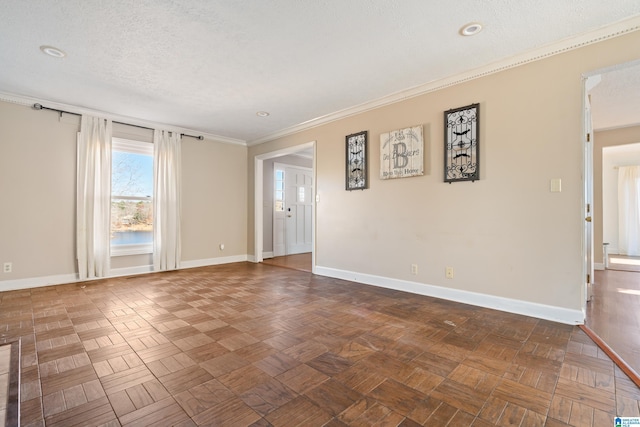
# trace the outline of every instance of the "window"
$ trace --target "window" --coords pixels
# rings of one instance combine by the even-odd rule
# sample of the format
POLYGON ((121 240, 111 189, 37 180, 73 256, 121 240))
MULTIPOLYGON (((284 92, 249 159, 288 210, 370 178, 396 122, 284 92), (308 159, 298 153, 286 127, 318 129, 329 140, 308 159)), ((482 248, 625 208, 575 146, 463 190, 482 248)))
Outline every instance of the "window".
POLYGON ((284 212, 284 170, 275 170, 275 212, 284 212))
POLYGON ((111 211, 111 256, 153 253, 153 144, 144 142, 112 138, 112 174, 111 211))

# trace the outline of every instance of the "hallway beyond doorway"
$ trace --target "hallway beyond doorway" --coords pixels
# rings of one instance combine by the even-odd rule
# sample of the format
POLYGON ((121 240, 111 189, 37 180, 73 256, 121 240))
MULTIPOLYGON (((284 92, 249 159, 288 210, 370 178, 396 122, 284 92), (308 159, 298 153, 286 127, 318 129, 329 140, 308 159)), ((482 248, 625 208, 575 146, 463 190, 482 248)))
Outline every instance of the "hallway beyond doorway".
POLYGON ((638 374, 640 369, 640 273, 631 271, 622 271, 609 269, 595 271, 595 282, 593 288, 593 299, 587 304, 586 319, 586 325, 594 332, 638 374))
POLYGON ((628 256, 624 255, 608 254, 609 262, 606 268, 612 270, 629 271, 640 272, 640 257, 636 256, 628 256))
POLYGON ((312 255, 311 251, 306 253, 283 256, 281 256, 263 260, 263 263, 266 264, 288 268, 300 271, 303 271, 311 273, 312 271, 312 255))

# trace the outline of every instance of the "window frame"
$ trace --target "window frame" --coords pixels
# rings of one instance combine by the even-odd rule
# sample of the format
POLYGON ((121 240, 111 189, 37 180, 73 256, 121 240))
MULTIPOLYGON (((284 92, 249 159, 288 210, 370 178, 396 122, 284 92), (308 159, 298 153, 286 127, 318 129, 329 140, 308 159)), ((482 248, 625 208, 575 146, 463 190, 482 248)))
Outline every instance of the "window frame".
MULTIPOLYGON (((135 154, 150 155, 154 161, 154 144, 148 142, 122 138, 112 137, 112 143, 111 150, 113 159, 113 152, 117 151, 135 154)), ((110 243, 110 257, 137 255, 153 254, 153 239, 151 243, 135 244, 126 244, 114 245, 110 243)), ((153 196, 135 196, 113 195, 113 189, 110 197, 111 203, 115 200, 151 201, 153 208, 155 203, 153 196)), ((110 221, 110 233, 111 231, 111 219, 110 221)))

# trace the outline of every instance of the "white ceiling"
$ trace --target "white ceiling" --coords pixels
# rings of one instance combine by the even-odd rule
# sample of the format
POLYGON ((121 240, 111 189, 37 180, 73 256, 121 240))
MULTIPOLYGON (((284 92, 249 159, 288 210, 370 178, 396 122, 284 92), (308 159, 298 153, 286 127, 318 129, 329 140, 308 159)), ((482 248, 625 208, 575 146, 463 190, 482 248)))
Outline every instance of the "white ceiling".
POLYGON ((591 96, 593 128, 599 130, 628 126, 632 124, 640 124, 640 60, 633 63, 625 64, 599 74, 601 81, 589 92, 591 96))
POLYGON ((0 92, 73 106, 250 142, 258 141, 301 124, 377 100, 396 93, 464 73, 573 37, 640 16, 640 0, 469 0, 447 1, 423 0, 129 0, 0 0, 2 19, 0 27, 0 92), (462 37, 457 33, 464 24, 481 21, 485 29, 474 37, 462 37), (43 45, 52 45, 68 53, 63 60, 46 56, 38 48, 43 45), (269 111, 269 118, 256 116, 256 111, 269 111))

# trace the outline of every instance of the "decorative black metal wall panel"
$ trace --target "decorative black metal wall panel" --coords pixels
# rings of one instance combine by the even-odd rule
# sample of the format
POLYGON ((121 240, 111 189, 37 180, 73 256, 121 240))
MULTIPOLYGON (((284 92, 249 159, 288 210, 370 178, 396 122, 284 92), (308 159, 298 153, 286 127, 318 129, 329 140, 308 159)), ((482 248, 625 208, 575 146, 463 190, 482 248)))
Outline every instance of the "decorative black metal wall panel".
POLYGON ((368 188, 367 153, 367 143, 368 135, 367 130, 346 136, 346 190, 351 190, 364 189, 368 188))
POLYGON ((457 181, 474 181, 479 179, 479 103, 463 107, 449 110, 444 112, 445 145, 444 156, 444 181, 449 183, 457 181))

